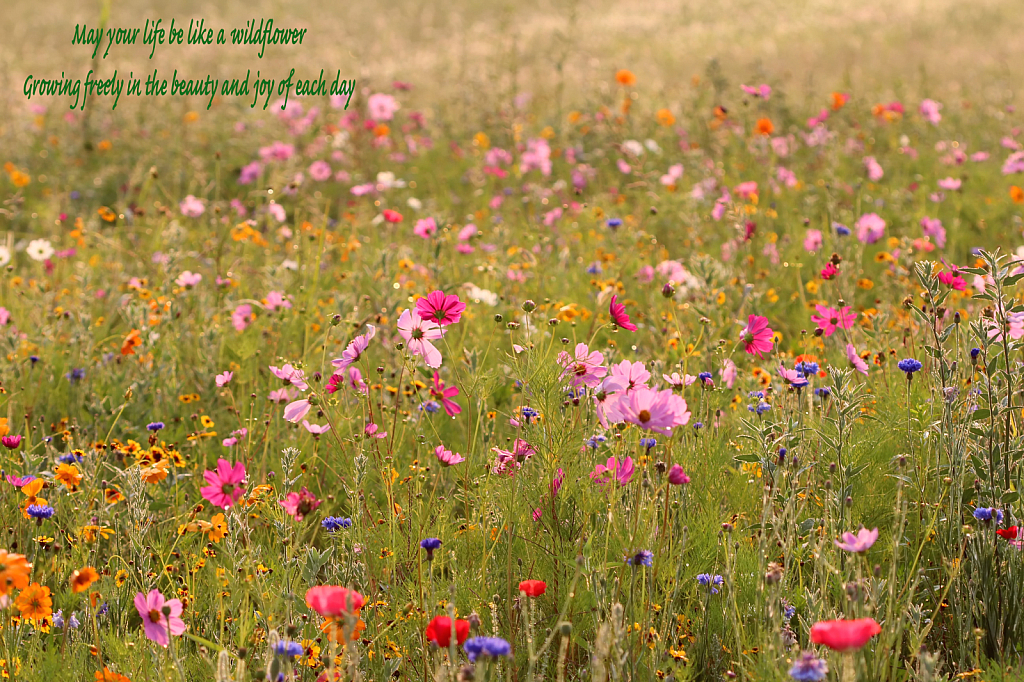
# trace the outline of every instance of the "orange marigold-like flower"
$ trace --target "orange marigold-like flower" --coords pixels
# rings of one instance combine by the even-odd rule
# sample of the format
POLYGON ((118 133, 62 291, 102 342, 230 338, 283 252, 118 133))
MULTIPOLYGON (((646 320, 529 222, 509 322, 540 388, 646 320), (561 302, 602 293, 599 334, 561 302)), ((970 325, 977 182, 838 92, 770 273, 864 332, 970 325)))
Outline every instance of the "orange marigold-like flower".
POLYGON ((75 489, 81 481, 83 476, 75 466, 70 464, 60 463, 55 470, 55 478, 65 485, 68 489, 75 489))
POLYGON ((761 118, 756 122, 755 129, 756 134, 766 136, 771 135, 774 131, 774 127, 772 121, 768 118, 761 118))
POLYGON ((70 581, 73 593, 79 593, 85 591, 93 583, 99 579, 99 575, 95 569, 89 566, 74 571, 71 576, 70 581))
POLYGON ((661 108, 656 113, 656 117, 659 124, 665 127, 670 127, 677 121, 671 111, 667 108, 661 108))
POLYGON ((616 72, 615 79, 620 85, 627 86, 633 86, 636 82, 636 77, 632 72, 626 69, 621 69, 616 72))
POLYGON ((1011 199, 1016 203, 1024 203, 1024 189, 1015 185, 1011 186, 1009 191, 1011 199))
POLYGON ((52 618, 52 601, 49 588, 38 583, 32 583, 18 595, 15 604, 23 618, 34 621, 52 618))
POLYGON ((22 590, 29 585, 29 574, 32 566, 23 555, 0 550, 0 594, 8 594, 12 588, 22 590))

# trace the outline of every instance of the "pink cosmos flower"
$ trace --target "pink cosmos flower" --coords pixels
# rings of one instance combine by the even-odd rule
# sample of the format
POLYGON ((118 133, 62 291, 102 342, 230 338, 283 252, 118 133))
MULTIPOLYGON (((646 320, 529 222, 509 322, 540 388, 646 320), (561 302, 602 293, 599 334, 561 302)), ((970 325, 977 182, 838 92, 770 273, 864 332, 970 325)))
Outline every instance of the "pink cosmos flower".
POLYGON ((939 111, 943 106, 942 104, 930 99, 925 99, 920 103, 919 111, 926 120, 934 125, 938 124, 942 117, 939 111))
POLYGON ((443 359, 439 350, 432 345, 431 341, 442 338, 444 333, 443 329, 434 322, 422 319, 415 310, 406 309, 401 315, 397 324, 398 330, 403 339, 407 342, 407 347, 412 354, 422 356, 426 365, 432 368, 440 367, 443 359))
POLYGON ((823 244, 823 236, 821 231, 816 229, 808 229, 805 234, 805 238, 803 244, 804 249, 809 252, 814 252, 820 250, 823 244))
POLYGON ((289 387, 286 387, 270 392, 267 398, 272 402, 279 404, 293 400, 299 393, 293 388, 289 387))
POLYGON ((732 388, 738 373, 737 367, 731 359, 725 358, 723 369, 719 371, 723 381, 727 388, 732 388))
POLYGON ((867 171, 869 180, 873 182, 877 182, 884 176, 884 172, 881 166, 873 156, 864 157, 864 164, 867 171))
POLYGON ((456 236, 459 241, 468 241, 480 232, 475 224, 470 223, 460 229, 456 236))
POLYGON ((651 430, 664 435, 670 435, 674 427, 687 424, 691 415, 684 400, 670 389, 658 391, 645 387, 641 387, 629 394, 623 394, 618 401, 618 408, 625 422, 635 424, 644 430, 651 430))
POLYGON ((620 462, 614 457, 609 457, 605 464, 600 464, 596 465, 594 471, 590 473, 589 477, 603 486, 611 480, 616 481, 620 487, 629 483, 634 472, 634 464, 632 458, 628 456, 620 462))
POLYGON ((682 485, 690 483, 690 478, 679 464, 674 464, 668 472, 668 482, 672 485, 682 485))
POLYGON ((203 201, 190 194, 183 199, 180 203, 179 206, 181 213, 187 217, 197 218, 203 214, 205 210, 205 205, 203 201))
POLYGON ((628 331, 637 331, 637 326, 631 322, 623 304, 617 303, 617 295, 613 294, 611 299, 609 311, 614 324, 628 331))
POLYGON ((369 96, 367 102, 369 116, 376 121, 390 121, 400 106, 396 99, 390 95, 382 93, 377 93, 369 96))
POLYGON ((181 618, 183 607, 179 599, 166 600, 159 590, 153 589, 147 594, 140 592, 135 596, 134 603, 143 622, 145 636, 160 646, 165 647, 169 645, 170 635, 178 636, 184 633, 187 628, 181 618), (164 608, 169 610, 168 614, 164 614, 164 608))
POLYGON ((869 531, 865 528, 861 528, 856 534, 849 532, 845 532, 842 537, 842 542, 835 540, 835 545, 839 548, 852 553, 862 553, 867 551, 874 544, 878 537, 879 533, 877 528, 869 531))
POLYGON ((364 394, 368 394, 368 387, 365 382, 359 369, 355 367, 349 367, 347 371, 348 375, 347 385, 352 389, 364 394))
POLYGON ((510 452, 493 446, 492 451, 498 455, 491 473, 498 474, 506 474, 510 476, 514 475, 515 471, 521 468, 522 464, 537 452, 527 441, 517 438, 513 443, 513 448, 510 452))
POLYGON ((298 369, 287 363, 280 368, 273 366, 269 366, 271 373, 278 378, 282 380, 287 384, 292 385, 301 391, 308 390, 308 385, 305 380, 304 371, 298 369))
POLYGON ((283 418, 291 423, 297 423, 305 417, 309 412, 311 408, 311 404, 308 399, 301 399, 289 403, 284 409, 283 418))
POLYGON ((805 376, 799 371, 795 369, 787 369, 784 365, 780 365, 779 369, 779 373, 781 377, 786 384, 798 389, 806 386, 810 383, 805 376))
POLYGON ((655 272, 654 268, 649 265, 644 265, 637 273, 636 278, 642 283, 649 283, 653 280, 655 272))
POLYGON ((684 387, 692 384, 697 380, 696 376, 687 374, 681 375, 677 372, 673 372, 671 375, 667 374, 662 375, 664 380, 671 386, 676 389, 680 389, 684 387))
POLYGON ((526 173, 532 170, 540 170, 544 176, 550 175, 552 169, 551 154, 550 146, 546 140, 542 138, 531 138, 527 143, 527 150, 521 155, 520 169, 521 173, 526 173))
POLYGON ((619 396, 626 386, 628 380, 622 376, 609 375, 604 378, 595 390, 593 398, 599 422, 603 428, 608 429, 609 423, 617 423, 622 421, 622 416, 618 409, 619 396))
POLYGON ((462 313, 467 305, 460 300, 456 294, 448 295, 439 290, 434 290, 425 297, 416 300, 416 312, 422 319, 431 321, 443 326, 454 324, 460 321, 462 313))
POLYGON ((765 100, 769 99, 773 88, 766 84, 762 84, 759 86, 740 85, 741 89, 747 94, 752 96, 761 98, 765 100))
POLYGON ((301 421, 303 426, 311 435, 318 436, 323 434, 330 430, 330 424, 320 426, 322 425, 312 424, 305 419, 301 421))
POLYGON ((930 218, 925 215, 920 222, 924 236, 931 237, 934 241, 936 246, 940 248, 944 248, 946 241, 946 231, 942 224, 940 219, 936 218, 930 218))
POLYGON ((366 425, 364 429, 364 433, 369 437, 377 439, 382 439, 387 436, 387 432, 380 432, 377 424, 371 422, 366 425))
POLYGON ((865 360, 861 358, 852 344, 847 344, 846 349, 847 358, 853 368, 857 371, 865 375, 868 375, 868 366, 865 360))
POLYGON ((433 385, 430 389, 431 395, 436 399, 441 402, 446 412, 450 416, 454 416, 461 413, 461 407, 450 398, 459 395, 459 389, 454 386, 446 387, 444 382, 440 380, 439 374, 435 371, 433 377, 433 385))
POLYGON ((251 304, 241 304, 235 308, 231 315, 231 320, 236 331, 241 332, 248 326, 253 316, 253 310, 251 304))
POLYGON ((215 376, 215 382, 218 387, 222 387, 226 385, 230 382, 233 377, 233 372, 227 371, 215 376))
POLYGON ((830 261, 825 266, 820 273, 821 278, 825 280, 830 280, 834 278, 839 272, 835 265, 830 261))
POLYGON ((429 217, 417 221, 414 227, 414 234, 424 239, 428 239, 436 233, 437 229, 436 223, 433 217, 429 217))
POLYGON ((755 181, 746 181, 736 186, 734 190, 742 199, 749 200, 758 193, 758 183, 755 181))
POLYGON ((270 291, 267 295, 264 304, 268 310, 273 311, 279 308, 291 309, 292 303, 288 300, 282 292, 274 291, 270 291))
POLYGON ((197 285, 202 279, 202 275, 197 273, 193 273, 190 271, 186 270, 179 275, 175 282, 178 286, 191 288, 197 285))
POLYGON ((881 217, 874 213, 869 213, 861 216, 855 224, 858 239, 863 243, 868 244, 872 244, 878 241, 883 236, 886 225, 885 221, 881 217))
POLYGON ((219 457, 216 471, 205 470, 204 478, 209 485, 201 488, 201 495, 215 506, 228 510, 244 493, 241 485, 247 475, 243 462, 236 462, 233 467, 227 460, 219 457))
POLYGON ((959 190, 962 184, 962 180, 957 178, 949 177, 937 181, 939 188, 944 190, 951 191, 959 190))
POLYGON ((435 450, 435 455, 441 464, 448 467, 462 462, 466 460, 459 454, 446 449, 445 449, 443 445, 438 445, 435 450))
POLYGON ((682 177, 684 169, 682 164, 674 164, 669 168, 668 173, 660 177, 660 183, 664 186, 675 186, 682 177))
POLYGON ((740 333, 740 338, 745 347, 746 353, 760 357, 766 353, 770 353, 774 345, 772 340, 774 332, 768 325, 768 321, 766 317, 751 314, 748 319, 748 324, 740 333))
POLYGON ((639 361, 635 362, 631 362, 628 360, 624 360, 617 364, 611 365, 611 376, 619 378, 625 385, 625 392, 629 393, 641 387, 647 388, 647 383, 652 375, 646 368, 643 362, 639 361))
POLYGON ((324 181, 329 179, 332 175, 332 170, 330 164, 322 160, 317 160, 311 164, 308 170, 310 177, 317 181, 324 181))
POLYGON ((565 351, 560 352, 557 358, 558 364, 564 368, 559 379, 570 378, 572 386, 577 388, 584 386, 593 388, 599 384, 601 379, 607 374, 607 369, 602 366, 604 355, 598 351, 591 352, 586 343, 577 343, 572 357, 565 351))
POLYGON ((288 494, 284 500, 280 500, 279 503, 285 510, 290 515, 297 521, 300 522, 309 514, 313 512, 316 508, 320 506, 321 502, 305 486, 298 492, 292 492, 288 494))
POLYGON ((362 354, 368 347, 370 340, 375 337, 376 330, 373 325, 367 325, 367 330, 366 334, 357 336, 351 341, 343 352, 341 358, 332 360, 332 365, 340 371, 359 360, 362 354))
POLYGON ((850 329, 856 320, 857 314, 852 312, 850 306, 845 306, 841 309, 838 309, 819 304, 815 306, 818 315, 811 315, 812 321, 816 323, 822 330, 826 337, 830 336, 838 329, 850 329))

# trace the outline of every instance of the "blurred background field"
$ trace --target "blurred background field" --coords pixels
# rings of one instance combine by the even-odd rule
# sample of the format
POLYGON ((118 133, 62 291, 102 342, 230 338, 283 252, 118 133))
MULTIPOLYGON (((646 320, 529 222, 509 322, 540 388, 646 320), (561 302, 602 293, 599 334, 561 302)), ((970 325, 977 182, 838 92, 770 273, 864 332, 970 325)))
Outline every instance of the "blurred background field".
MULTIPOLYGON (((730 79, 764 80, 786 91, 795 101, 816 100, 836 88, 883 97, 922 96, 1014 102, 1024 56, 1024 6, 1014 0, 747 0, 623 2, 510 1, 456 0, 424 3, 408 0, 381 3, 231 2, 115 0, 111 6, 110 26, 142 26, 147 18, 182 23, 201 18, 214 28, 243 27, 247 19, 273 18, 278 26, 310 28, 302 46, 270 46, 262 60, 253 46, 159 46, 151 61, 148 46, 114 47, 99 68, 100 74, 157 68, 168 75, 175 68, 191 77, 244 75, 247 68, 286 74, 293 67, 313 78, 321 69, 359 78, 362 87, 379 87, 398 78, 415 86, 406 101, 415 106, 472 110, 475 103, 524 91, 542 97, 559 95, 571 106, 623 67, 636 72, 642 97, 681 98, 694 77, 704 75, 708 61, 716 58, 730 79)), ((101 6, 97 1, 56 0, 45 3, 11 0, 0 11, 8 30, 0 47, 0 78, 6 106, 26 106, 21 88, 27 75, 84 77, 90 66, 87 48, 70 45, 75 23, 97 24, 101 6)))

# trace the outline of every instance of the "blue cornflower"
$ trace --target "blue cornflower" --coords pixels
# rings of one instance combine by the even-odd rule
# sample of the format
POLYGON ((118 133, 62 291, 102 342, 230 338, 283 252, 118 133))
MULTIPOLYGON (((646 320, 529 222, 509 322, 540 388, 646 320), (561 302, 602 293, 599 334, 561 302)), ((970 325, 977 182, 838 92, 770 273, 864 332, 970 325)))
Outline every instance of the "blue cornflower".
POLYGON ((287 640, 282 640, 277 642, 274 648, 274 653, 278 655, 282 655, 294 658, 304 654, 304 649, 300 643, 287 640))
POLYGON ((437 538, 427 538, 421 541, 420 546, 427 552, 427 561, 432 561, 433 557, 433 552, 441 547, 442 542, 437 538))
POLYGON ((524 420, 528 425, 537 417, 539 413, 534 409, 527 406, 521 407, 521 413, 524 420))
POLYGON ((440 410, 441 406, 435 400, 430 400, 422 404, 421 409, 429 413, 434 413, 440 410))
POLYGON ((34 355, 30 355, 29 358, 32 364, 33 365, 37 363, 40 359, 39 356, 34 355))
POLYGON ((466 640, 464 644, 464 649, 470 662, 475 663, 477 658, 482 656, 494 658, 511 656, 511 646, 509 642, 499 637, 492 637, 478 636, 466 640))
POLYGON ((755 411, 758 416, 762 415, 763 413, 768 411, 771 409, 771 405, 765 401, 761 401, 757 406, 755 411))
POLYGON ((711 595, 719 593, 717 586, 720 586, 724 584, 724 578, 720 575, 714 575, 706 573, 701 573, 696 578, 699 584, 710 588, 711 595))
POLYGON ((616 228, 622 225, 622 220, 618 218, 609 218, 606 223, 609 228, 616 228))
POLYGON ((915 359, 911 358, 901 359, 897 364, 898 368, 906 373, 909 382, 912 378, 913 374, 922 368, 922 363, 915 359))
POLYGON ((805 651, 801 655, 793 664, 789 671, 789 676, 798 682, 819 682, 827 677, 828 671, 827 662, 823 659, 818 659, 812 651, 805 651))
POLYGON ((596 449, 602 444, 607 441, 606 437, 602 435, 595 435, 586 441, 586 445, 591 448, 596 449))
POLYGON ((82 379, 85 377, 85 368, 76 368, 65 374, 66 378, 73 383, 82 379))
POLYGON ((698 379, 703 383, 701 384, 705 384, 710 380, 712 380, 713 374, 705 371, 698 374, 698 379))
POLYGON ((976 519, 986 522, 988 522, 994 519, 997 524, 1002 522, 1004 517, 1003 511, 995 508, 978 508, 974 510, 973 515, 976 519))
POLYGON ((806 376, 816 375, 819 370, 819 365, 814 362, 802 361, 795 366, 796 370, 806 376))
POLYGON ((781 602, 783 609, 783 616, 784 620, 788 623, 793 617, 796 613, 796 607, 789 603, 786 599, 782 599, 781 602))
POLYGON ((648 449, 649 450, 657 445, 657 440, 654 438, 640 438, 640 445, 648 449))
POLYGON ((59 456, 58 461, 64 464, 71 464, 78 463, 82 462, 82 455, 72 452, 59 456))
POLYGON ((763 399, 765 395, 763 391, 752 391, 748 393, 748 397, 763 399))
POLYGON ((147 424, 147 430, 151 431, 156 432, 166 427, 163 422, 158 421, 147 424))
POLYGON ((107 614, 109 610, 109 604, 106 602, 104 602, 97 611, 97 615, 102 616, 107 614))
POLYGON ((832 226, 836 233, 840 236, 847 236, 851 234, 851 230, 846 226, 842 224, 837 222, 833 222, 832 226))
POLYGON ((827 387, 822 387, 821 388, 817 388, 814 392, 818 397, 823 399, 829 397, 831 394, 831 389, 827 387))
POLYGON ((976 362, 981 352, 980 348, 975 347, 971 349, 970 353, 971 361, 972 359, 972 364, 976 362))
POLYGON ((698 431, 704 427, 704 426, 703 422, 698 421, 693 424, 694 431, 698 431))
POLYGON ((350 518, 336 517, 328 516, 321 523, 322 527, 331 533, 333 533, 341 529, 351 528, 352 522, 350 518))
POLYGON ((653 553, 648 550, 640 550, 633 555, 625 557, 625 562, 629 565, 635 567, 640 566, 653 567, 653 553))
POLYGON ((81 195, 79 191, 77 190, 72 190, 69 194, 70 199, 75 200, 79 199, 81 195))
POLYGON ((37 519, 49 519, 54 515, 55 509, 48 505, 38 505, 34 504, 27 507, 26 512, 30 517, 37 519))
POLYGON ((72 629, 76 629, 81 625, 74 612, 71 614, 67 622, 63 619, 62 608, 53 614, 53 625, 58 628, 62 628, 66 625, 71 627, 72 629))
POLYGON ((587 274, 602 274, 603 270, 599 262, 595 261, 588 266, 586 270, 587 274))

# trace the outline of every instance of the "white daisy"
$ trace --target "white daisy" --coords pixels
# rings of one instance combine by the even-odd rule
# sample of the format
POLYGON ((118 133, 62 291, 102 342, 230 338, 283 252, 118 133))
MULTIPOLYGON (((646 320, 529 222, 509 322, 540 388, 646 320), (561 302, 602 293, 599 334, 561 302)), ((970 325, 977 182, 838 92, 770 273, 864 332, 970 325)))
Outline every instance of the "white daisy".
POLYGON ((36 261, 44 261, 50 258, 56 252, 49 240, 43 239, 37 239, 30 242, 26 248, 26 252, 29 257, 36 261))

